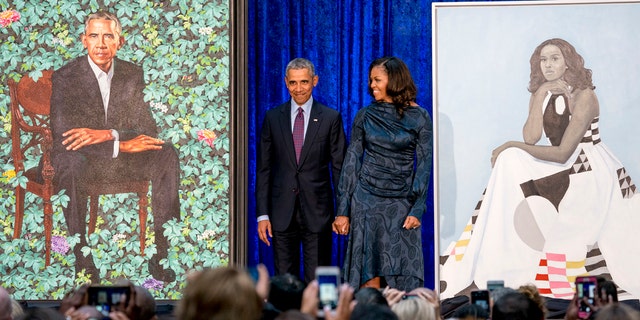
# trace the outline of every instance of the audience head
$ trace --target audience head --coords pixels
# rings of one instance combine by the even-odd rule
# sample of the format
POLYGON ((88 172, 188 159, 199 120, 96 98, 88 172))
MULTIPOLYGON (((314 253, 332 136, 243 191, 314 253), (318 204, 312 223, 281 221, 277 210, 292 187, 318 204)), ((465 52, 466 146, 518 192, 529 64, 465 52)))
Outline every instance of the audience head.
POLYGON ((100 311, 98 310, 96 306, 89 305, 85 305, 80 307, 80 308, 76 311, 84 314, 87 316, 87 319, 103 319, 105 315, 100 311))
POLYGON ((493 302, 497 301, 499 299, 503 296, 509 293, 517 292, 518 291, 514 289, 509 287, 505 287, 501 288, 498 288, 491 291, 490 292, 490 297, 493 302))
POLYGON ((388 302, 380 290, 370 287, 362 287, 355 293, 354 297, 358 304, 379 304, 383 305, 388 306, 388 302))
POLYGON ((7 290, 0 286, 0 320, 11 320, 13 316, 12 315, 12 299, 7 290))
POLYGON ((293 309, 300 309, 302 299, 302 295, 305 288, 305 284, 295 276, 291 274, 282 274, 271 277, 270 288, 268 296, 268 301, 277 309, 281 311, 285 311, 293 309))
POLYGON ((602 280, 604 281, 598 281, 598 294, 601 300, 604 301, 614 302, 618 302, 617 288, 616 284, 612 281, 606 280, 602 280), (609 297, 610 298, 612 299, 609 301, 609 297))
POLYGON ((16 300, 15 299, 11 299, 12 305, 12 315, 13 319, 18 319, 24 312, 23 306, 16 300))
POLYGON ((178 318, 182 320, 219 319, 259 319, 262 313, 263 304, 256 291, 252 280, 246 272, 240 269, 232 267, 221 267, 213 269, 205 269, 194 275, 192 279, 188 281, 183 292, 183 296, 177 307, 176 313, 178 318))
POLYGON ((21 317, 16 320, 65 320, 65 316, 59 312, 55 309, 51 308, 39 307, 35 307, 31 308, 27 308, 21 317))
POLYGON ((412 298, 400 301, 392 306, 392 310, 397 315, 400 320, 434 320, 439 318, 439 314, 436 314, 436 309, 434 305, 426 300, 421 298, 412 298))
POLYGON ((460 320, 470 320, 489 319, 489 315, 484 308, 478 305, 472 304, 467 304, 457 309, 454 313, 453 317, 460 320))
POLYGON ((640 320, 640 311, 636 310, 631 307, 621 303, 610 303, 603 307, 597 312, 595 316, 595 320, 640 320))
POLYGON ((537 303, 524 294, 519 292, 512 292, 504 295, 495 301, 491 312, 491 320, 539 320, 544 319, 544 313, 539 307, 537 303))
POLYGON ((145 287, 139 286, 134 287, 136 294, 136 305, 140 307, 139 315, 138 316, 140 320, 153 320, 157 319, 156 310, 156 303, 155 299, 151 293, 145 287))
POLYGON ((275 319, 276 320, 315 320, 315 318, 308 314, 302 312, 298 310, 289 310, 279 314, 275 319))
POLYGON ((543 315, 546 315, 546 311, 545 300, 540 294, 537 287, 535 285, 531 284, 527 284, 519 287, 517 291, 518 291, 524 294, 529 298, 536 303, 539 309, 543 311, 543 315))
POLYGON ((358 302, 355 306, 351 314, 350 319, 355 320, 365 319, 370 320, 399 320, 398 316, 387 306, 379 304, 359 304, 358 302))

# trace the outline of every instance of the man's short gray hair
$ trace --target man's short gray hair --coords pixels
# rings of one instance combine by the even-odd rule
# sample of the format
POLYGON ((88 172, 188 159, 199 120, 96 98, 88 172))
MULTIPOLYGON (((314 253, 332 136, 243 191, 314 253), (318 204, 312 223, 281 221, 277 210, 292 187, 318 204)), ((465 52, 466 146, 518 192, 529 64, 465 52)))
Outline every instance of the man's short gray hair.
POLYGON ((290 69, 308 69, 310 72, 312 77, 316 76, 315 75, 315 69, 314 64, 310 61, 304 58, 295 58, 288 63, 285 72, 286 75, 290 69))
POLYGON ((92 20, 102 19, 112 21, 116 22, 115 23, 115 33, 116 31, 118 38, 122 33, 122 26, 119 20, 116 15, 107 11, 100 11, 93 13, 88 16, 85 21, 85 31, 84 29, 85 34, 89 26, 89 22, 92 20))

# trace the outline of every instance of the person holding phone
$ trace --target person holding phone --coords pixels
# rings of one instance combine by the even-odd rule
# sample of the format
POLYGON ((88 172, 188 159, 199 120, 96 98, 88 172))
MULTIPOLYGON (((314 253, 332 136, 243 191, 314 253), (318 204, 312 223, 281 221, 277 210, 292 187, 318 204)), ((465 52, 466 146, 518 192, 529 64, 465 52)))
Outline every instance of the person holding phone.
POLYGON ((390 287, 405 291, 424 286, 424 265, 422 253, 421 220, 426 208, 426 196, 431 171, 432 149, 432 123, 429 113, 415 102, 417 89, 407 66, 401 59, 394 57, 385 57, 374 60, 369 67, 368 93, 375 99, 372 104, 358 111, 353 122, 350 142, 345 159, 338 189, 338 204, 337 215, 332 231, 342 235, 350 234, 343 267, 344 278, 353 288, 368 287, 380 288, 385 281, 390 287))

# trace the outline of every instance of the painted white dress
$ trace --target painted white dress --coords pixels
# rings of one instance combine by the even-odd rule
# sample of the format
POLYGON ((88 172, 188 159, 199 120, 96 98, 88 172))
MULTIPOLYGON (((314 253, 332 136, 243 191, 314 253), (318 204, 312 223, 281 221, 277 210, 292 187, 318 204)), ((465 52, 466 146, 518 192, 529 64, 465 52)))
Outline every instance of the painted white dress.
MULTIPOLYGON (((620 300, 640 297, 640 241, 636 240, 640 229, 640 196, 622 164, 600 139, 596 117, 571 157, 563 164, 539 160, 519 148, 507 148, 497 158, 486 189, 462 235, 458 241, 451 243, 440 260, 440 289, 442 298, 448 298, 475 286, 484 289, 488 280, 505 280, 505 286, 515 288, 528 283, 535 284, 543 296, 570 299, 573 295, 575 276, 594 275, 612 279, 618 286, 620 300)), ((549 95, 543 105, 545 134, 553 145, 558 145, 570 118, 564 95, 549 95)))

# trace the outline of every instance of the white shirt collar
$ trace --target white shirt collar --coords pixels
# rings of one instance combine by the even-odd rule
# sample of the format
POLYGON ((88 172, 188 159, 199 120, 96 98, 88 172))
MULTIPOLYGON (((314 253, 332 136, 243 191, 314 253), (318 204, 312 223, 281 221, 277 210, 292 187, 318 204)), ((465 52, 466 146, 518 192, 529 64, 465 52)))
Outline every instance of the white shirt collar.
MULTIPOLYGON (((88 55, 87 56, 88 60, 91 68, 94 73, 94 74, 98 79, 100 76, 100 74, 105 73, 101 68, 96 65, 88 55)), ((111 80, 113 76, 114 70, 115 58, 112 62, 108 73, 106 73, 108 77, 108 80, 111 80)))
POLYGON ((300 107, 303 109, 305 116, 311 115, 310 114, 310 113, 313 103, 313 96, 312 96, 302 105, 298 105, 292 98, 291 101, 291 113, 294 118, 297 113, 298 107, 300 107))

